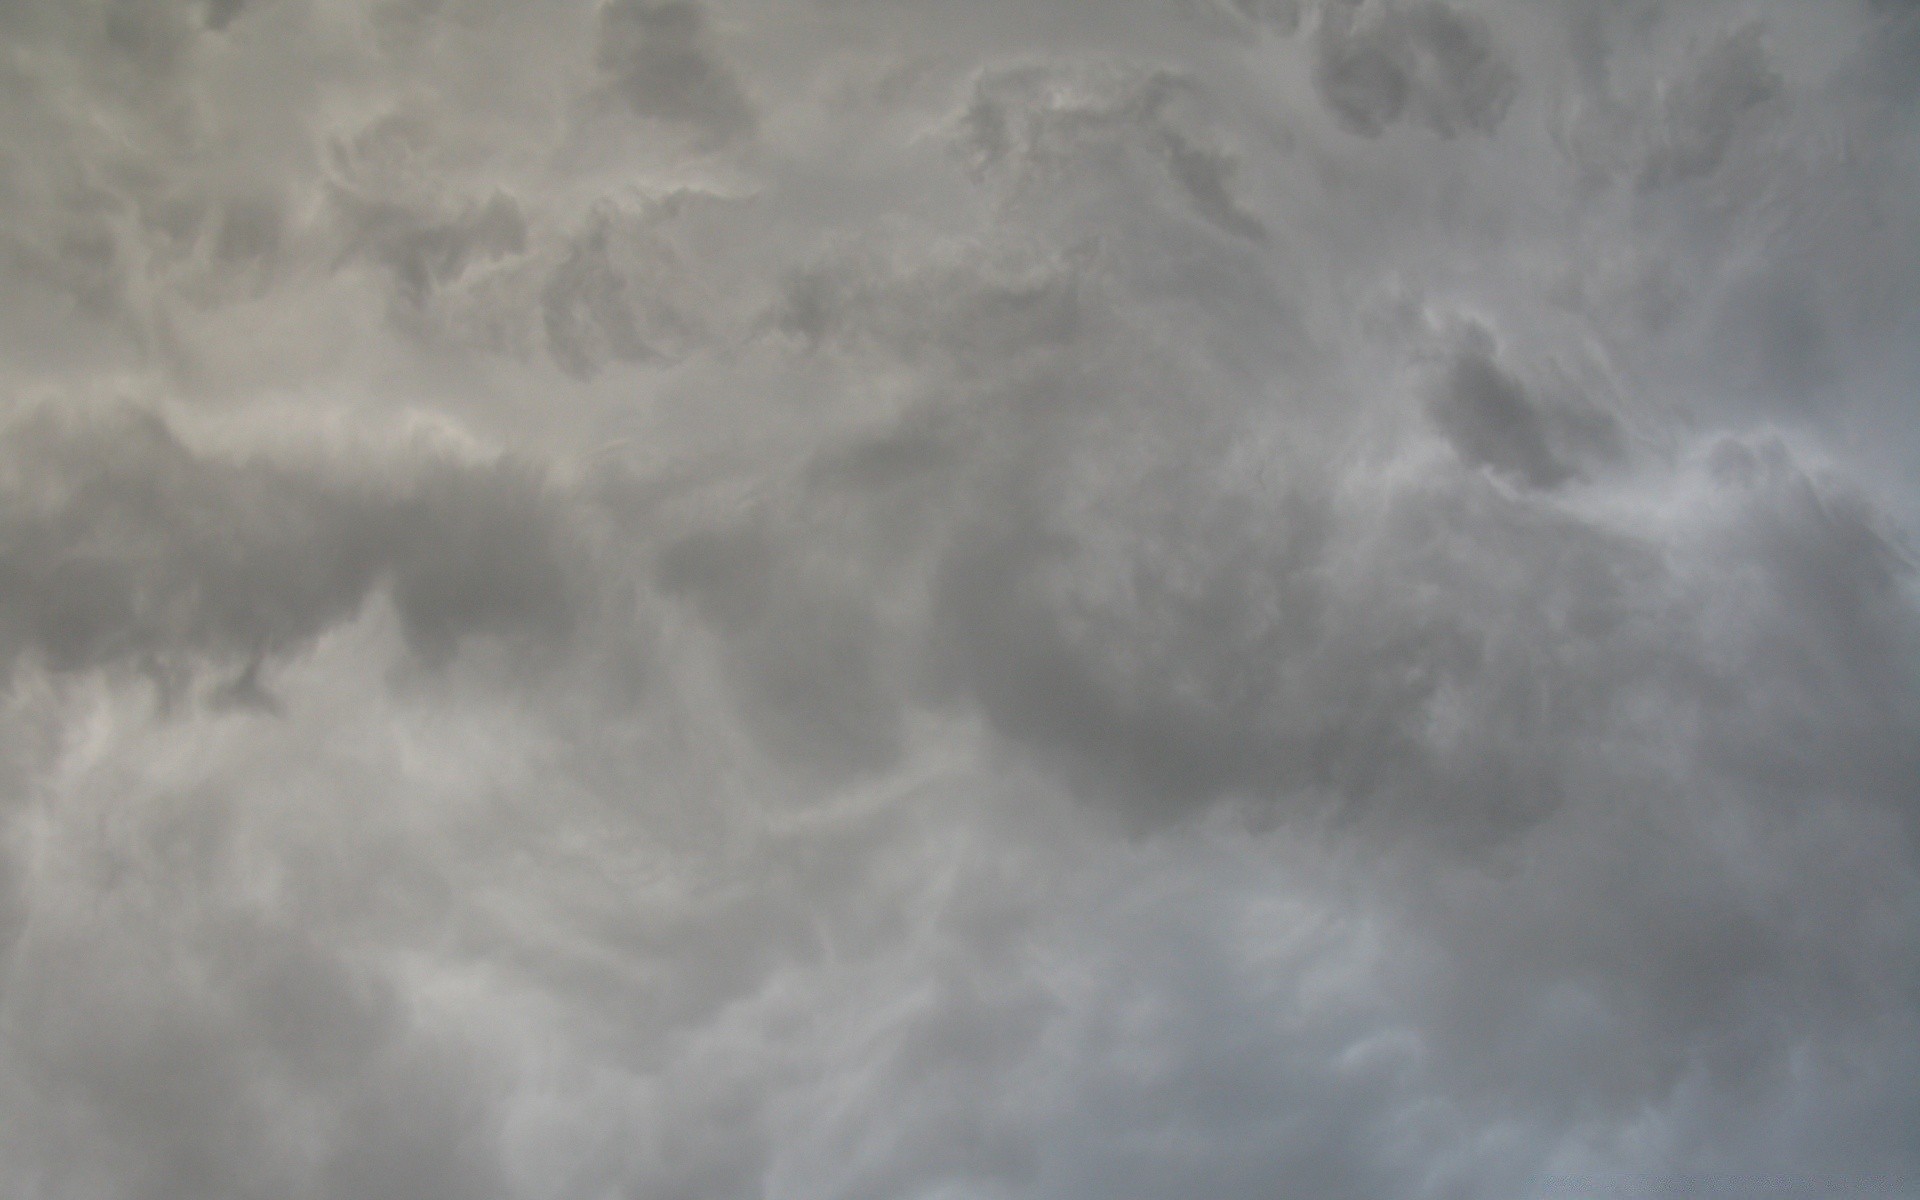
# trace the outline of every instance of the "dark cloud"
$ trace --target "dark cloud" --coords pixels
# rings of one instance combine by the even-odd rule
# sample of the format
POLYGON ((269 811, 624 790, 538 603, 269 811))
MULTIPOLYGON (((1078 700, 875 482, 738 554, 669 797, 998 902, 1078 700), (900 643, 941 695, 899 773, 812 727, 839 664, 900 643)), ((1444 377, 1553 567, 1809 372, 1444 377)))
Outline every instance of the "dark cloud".
POLYGON ((1517 75, 1500 50, 1485 19, 1436 0, 1407 7, 1367 8, 1354 0, 1335 0, 1323 5, 1315 49, 1314 82, 1322 100, 1346 130, 1374 137, 1405 116, 1448 138, 1464 132, 1495 133, 1511 104, 1517 87, 1517 75))
POLYGON ((754 131, 755 115, 738 80, 711 45, 704 8, 690 0, 651 3, 647 0, 614 0, 601 9, 597 63, 619 95, 638 115, 690 127, 708 146, 722 146, 754 131))
POLYGON ((1660 574, 1645 546, 1470 485, 1425 488, 1392 500, 1381 525, 1363 531, 1319 489, 1305 489, 1259 509, 1224 500, 1221 511, 1177 494, 1117 493, 1106 502, 1125 523, 1078 531, 1046 509, 1005 515, 1007 533, 964 547, 944 569, 941 616, 957 642, 951 656, 995 724, 1013 738, 1064 760, 1086 790, 1152 822, 1174 819, 1225 795, 1306 818, 1425 834, 1468 845, 1505 838, 1556 808, 1564 796, 1556 746, 1605 735, 1618 695, 1658 683, 1659 663, 1635 633, 1642 605, 1658 604, 1660 574), (1359 544, 1380 558, 1333 564, 1335 548, 1359 544))
POLYGON ((1234 165, 1231 158, 1193 146, 1177 134, 1170 133, 1165 136, 1169 168, 1174 178, 1188 194, 1197 212, 1223 230, 1257 241, 1266 238, 1266 229, 1262 222, 1238 206, 1227 189, 1234 165))
POLYGON ((1920 651, 1912 427, 1920 237, 1908 5, 1446 0, 996 0, 938 11, 898 0, 23 2, 0 6, 0 562, 0 1192, 48 1200, 371 1196, 1382 1197, 1914 1192, 1919 1115, 1920 651))
POLYGON ((11 664, 29 656, 60 672, 107 665, 160 666, 180 656, 246 665, 300 648, 330 626, 353 617, 375 586, 390 586, 409 639, 423 655, 443 660, 468 633, 523 629, 551 635, 565 632, 575 614, 566 548, 537 481, 508 464, 479 469, 429 461, 399 480, 358 482, 257 460, 227 460, 192 452, 154 414, 122 407, 91 419, 38 414, 16 423, 6 434, 5 546, 0 571, 6 577, 5 654, 11 664))
POLYGON ((224 30, 244 9, 244 0, 208 0, 205 19, 208 28, 216 32, 224 30))
POLYGON ((1532 487, 1552 487, 1565 481, 1573 474, 1549 449, 1544 422, 1520 382, 1507 373, 1492 356, 1490 339, 1474 339, 1455 356, 1429 400, 1429 412, 1465 462, 1490 467, 1532 487))

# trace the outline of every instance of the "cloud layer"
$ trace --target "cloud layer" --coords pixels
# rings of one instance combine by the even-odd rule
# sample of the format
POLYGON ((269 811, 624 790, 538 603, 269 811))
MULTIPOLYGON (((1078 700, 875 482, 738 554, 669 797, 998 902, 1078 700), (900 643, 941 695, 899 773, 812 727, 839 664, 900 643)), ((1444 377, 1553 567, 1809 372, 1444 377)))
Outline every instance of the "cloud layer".
POLYGON ((1920 384, 1920 11, 1885 1, 1156 0, 931 7, 900 0, 25 1, 0 15, 0 1054, 0 1191, 29 1198, 1216 1197, 1908 1196, 1920 1183, 1920 604, 1915 387, 1920 384))

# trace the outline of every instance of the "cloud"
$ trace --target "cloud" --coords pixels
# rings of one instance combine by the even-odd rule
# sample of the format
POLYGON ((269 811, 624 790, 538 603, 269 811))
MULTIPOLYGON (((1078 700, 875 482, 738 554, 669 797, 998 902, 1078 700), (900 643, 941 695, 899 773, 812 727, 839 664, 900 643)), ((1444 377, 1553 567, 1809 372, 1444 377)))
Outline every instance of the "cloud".
POLYGON ((682 208, 699 203, 700 197, 676 193, 634 211, 609 207, 596 209, 571 233, 557 262, 553 264, 538 295, 540 322, 552 360, 570 375, 588 379, 613 362, 642 363, 683 357, 713 338, 711 311, 717 307, 693 280, 669 237, 682 208))
MULTIPOLYGON (((396 288, 409 304, 423 305, 434 287, 458 281, 472 260, 494 259, 525 251, 526 221, 512 198, 497 193, 484 203, 441 218, 410 212, 397 205, 358 201, 343 193, 338 202, 353 229, 348 254, 370 256, 393 272, 396 288)), ((243 225, 232 238, 223 224, 222 243, 248 246, 248 235, 243 225)))
POLYGON ((1543 409, 1523 384, 1499 363, 1491 335, 1484 327, 1468 325, 1429 394, 1427 405, 1430 415, 1464 462, 1489 468, 1530 487, 1549 488, 1565 482, 1577 473, 1561 456, 1617 457, 1620 447, 1617 422, 1604 411, 1587 405, 1543 409))
POLYGON ((984 73, 975 83, 974 94, 960 127, 959 144, 975 172, 1029 186, 1051 180, 1059 170, 1080 164, 1101 165, 1110 149, 1129 149, 1159 162, 1178 187, 1191 210, 1219 229, 1256 242, 1267 235, 1261 219, 1242 208, 1228 189, 1235 163, 1231 155, 1198 142, 1182 131, 1175 110, 1191 84, 1177 74, 1106 62, 1068 68, 1030 66, 1012 67, 984 73))
POLYGON ((157 665, 179 656, 245 663, 296 651, 333 625, 352 618, 375 586, 389 586, 410 642, 429 658, 445 658, 467 633, 518 629, 559 636, 575 619, 566 550, 536 481, 506 463, 484 469, 428 461, 408 479, 355 481, 260 461, 230 461, 194 453, 154 413, 122 407, 88 420, 40 411, 7 432, 5 505, 6 659, 32 658, 59 672, 118 664, 157 665))
POLYGON ((1512 102, 1518 79, 1499 49, 1484 18, 1437 1, 1410 6, 1368 8, 1351 0, 1335 0, 1322 6, 1313 79, 1322 100, 1346 130, 1373 137, 1404 117, 1416 120, 1446 138, 1462 132, 1495 133, 1512 102))
POLYGON ((1718 42, 1703 55, 1694 73, 1670 88, 1663 97, 1662 134, 1650 151, 1639 180, 1641 187, 1654 188, 1711 172, 1720 163, 1742 120, 1776 93, 1780 81, 1767 65, 1759 44, 1759 27, 1749 25, 1718 42))
POLYGON ((1629 172, 1637 187, 1650 192, 1710 175, 1719 167, 1740 136, 1762 126, 1770 109, 1777 107, 1783 81, 1767 60, 1762 24, 1750 23, 1722 32, 1706 45, 1692 44, 1685 68, 1661 80, 1653 92, 1623 99, 1604 91, 1582 115, 1573 132, 1575 152, 1593 170, 1606 173, 1629 172))
POLYGON ((1301 23, 1303 6, 1300 0, 1234 0, 1234 7, 1248 17, 1269 27, 1282 36, 1292 35, 1301 23))
POLYGON ((696 131, 705 145, 720 146, 752 132, 756 120, 739 82, 710 46, 704 8, 687 0, 655 4, 642 0, 616 0, 601 9, 597 63, 621 98, 640 116, 687 126, 696 131))
POLYGON ((1519 0, 981 4, 937 12, 909 1, 34 3, 1 9, 0 127, 0 914, 0 1191, 44 1200, 293 1196, 1541 1197, 1595 1192, 1911 1194, 1920 1175, 1915 903, 1920 890, 1920 619, 1912 420, 1919 208, 1905 10, 1882 2, 1529 4, 1519 0))

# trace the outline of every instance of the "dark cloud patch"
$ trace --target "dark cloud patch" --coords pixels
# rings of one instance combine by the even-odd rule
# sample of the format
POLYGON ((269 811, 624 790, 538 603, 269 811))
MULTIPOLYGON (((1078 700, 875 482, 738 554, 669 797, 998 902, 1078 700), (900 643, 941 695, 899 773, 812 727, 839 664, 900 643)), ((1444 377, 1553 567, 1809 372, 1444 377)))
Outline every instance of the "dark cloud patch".
POLYGON ((108 211, 115 205, 105 196, 83 194, 72 198, 77 201, 52 244, 30 258, 28 268, 71 298, 81 313, 93 316, 116 316, 122 314, 129 275, 125 252, 108 211))
POLYGON ((954 449, 934 429, 910 428, 895 431, 826 456, 814 468, 815 477, 823 485, 845 484, 856 488, 882 490, 921 484, 956 465, 954 449))
POLYGON ((597 62, 615 90, 637 115, 691 128, 709 148, 721 147, 751 133, 756 125, 753 110, 737 78, 711 44, 704 8, 688 0, 653 3, 648 0, 614 0, 601 10, 597 62))
POLYGON ((1447 138, 1466 131, 1492 135, 1505 116, 1518 86, 1517 74, 1496 43, 1485 19, 1435 0, 1409 7, 1365 11, 1351 0, 1335 0, 1323 6, 1315 48, 1314 82, 1321 98, 1344 128, 1372 138, 1403 118, 1415 120, 1447 138))
POLYGON ((427 330, 437 313, 458 304, 461 297, 501 267, 515 265, 527 255, 531 234, 529 217, 519 199, 498 189, 476 195, 454 192, 435 181, 435 124, 426 114, 402 109, 381 116, 348 137, 334 139, 329 146, 327 199, 337 227, 336 266, 358 261, 371 262, 388 273, 396 303, 393 314, 408 329, 427 330))
POLYGON ((1081 530, 1047 507, 1005 513, 997 527, 964 540, 941 570, 938 621, 948 662, 1002 733, 1065 766, 1089 798, 1152 824, 1181 819, 1229 796, 1284 819, 1329 820, 1474 845, 1503 839, 1549 812, 1562 800, 1555 762, 1568 740, 1599 736, 1638 672, 1654 662, 1629 615, 1643 602, 1658 608, 1658 572, 1646 550, 1605 532, 1547 516, 1474 486, 1423 491, 1396 499, 1386 524, 1362 534, 1327 496, 1309 487, 1265 509, 1222 500, 1220 510, 1138 482, 1108 499, 1111 525, 1081 530), (1380 557, 1335 569, 1331 547, 1360 543, 1380 557))
POLYGON ((469 635, 524 633, 554 639, 566 636, 579 618, 578 569, 570 560, 565 528, 537 474, 510 461, 480 469, 430 464, 381 500, 379 519, 371 531, 385 555, 391 591, 412 647, 430 662, 445 661, 469 635))
POLYGON ((773 551, 763 540, 750 534, 726 535, 714 530, 691 534, 667 548, 658 561, 657 576, 662 587, 671 594, 687 596, 695 600, 711 620, 724 629, 741 631, 759 619, 769 598, 772 582, 773 551))
MULTIPOLYGON (((1126 613, 1076 614, 1049 606, 1040 575, 1066 545, 1049 554, 1044 540, 984 540, 957 553, 943 568, 936 619, 954 643, 945 653, 949 666, 1003 734, 1070 768, 1087 795, 1114 803, 1152 825, 1177 819, 1277 768, 1283 753, 1258 730, 1262 693, 1275 685, 1273 662, 1256 651, 1234 658, 1228 651, 1235 628, 1206 621, 1203 611, 1187 625, 1174 614, 1171 635, 1197 642, 1193 661, 1156 663, 1144 643, 1156 629, 1128 626, 1126 613), (1073 636, 1088 618, 1113 621, 1113 626, 1073 636)), ((1320 599, 1309 592, 1291 619, 1304 631, 1320 599)), ((1225 609, 1238 598, 1229 594, 1199 599, 1225 609)))
POLYGON ((225 30, 242 11, 245 5, 245 0, 208 0, 206 8, 205 21, 207 28, 216 32, 225 30))
POLYGON ((1566 481, 1574 473, 1552 453, 1543 419, 1520 382, 1502 368, 1489 352, 1492 347, 1482 344, 1460 350, 1430 397, 1428 407, 1431 415, 1464 461, 1496 470, 1531 487, 1549 488, 1566 481))
POLYGON ((833 777, 867 774, 894 764, 903 746, 898 681, 888 678, 888 649, 882 628, 861 608, 803 596, 768 611, 765 622, 738 649, 737 684, 747 715, 781 753, 825 767, 833 777))
POLYGON ((217 258, 232 263, 248 263, 271 259, 282 242, 285 219, 279 207, 270 198, 251 196, 235 198, 222 205, 214 247, 217 258))
MULTIPOLYGON (((1507 872, 1451 879, 1413 902, 1441 927, 1451 961, 1417 985, 1434 989, 1430 1049, 1459 1063, 1472 1088, 1506 1091, 1522 1076, 1512 1055, 1565 1055, 1558 1070, 1532 1078, 1530 1103, 1556 1120, 1617 1119, 1654 1096, 1701 1090, 1725 1098, 1770 1093, 1808 1062, 1876 1038, 1905 975, 1905 936, 1870 914, 1913 894, 1911 808, 1916 691, 1866 659, 1912 663, 1913 616, 1862 598, 1886 587, 1885 544, 1844 527, 1863 512, 1829 491, 1813 519, 1810 481, 1780 448, 1726 443, 1715 454, 1725 479, 1706 505, 1730 504, 1715 521, 1711 547, 1674 581, 1658 692, 1641 694, 1631 733, 1608 742, 1603 772, 1573 756, 1562 763, 1573 791, 1556 821, 1535 827, 1507 872), (1819 595, 1787 582, 1799 562, 1819 558, 1819 595), (1499 910, 1518 915, 1497 934, 1470 933, 1499 910), (1755 554, 1756 525, 1785 540, 1755 554), (1782 507, 1807 524, 1785 534, 1782 507)), ((1674 1121, 1703 1147, 1739 1143, 1740 1100, 1680 1103, 1674 1121)), ((1910 1090, 1861 1075, 1859 1103, 1913 1110, 1910 1090)), ((1844 1173, 1847 1151, 1804 1142, 1783 1160, 1844 1173)))
POLYGON ((120 86, 131 92, 148 92, 180 74, 190 62, 199 30, 194 26, 189 6, 156 4, 143 0, 111 0, 106 4, 85 6, 98 14, 99 47, 104 53, 98 65, 120 86))
POLYGON ((125 408, 93 419, 67 419, 44 413, 15 424, 5 435, 6 478, 0 572, 7 579, 3 645, 9 665, 29 656, 60 672, 110 665, 189 667, 202 658, 252 670, 257 659, 296 651, 328 627, 352 617, 375 587, 390 586, 411 644, 429 659, 442 660, 470 633, 525 631, 560 636, 574 620, 573 580, 552 511, 535 479, 512 466, 473 468, 428 462, 399 480, 355 482, 308 469, 196 454, 151 413, 125 408))
POLYGON ((1315 82, 1322 100, 1348 130, 1367 136, 1378 136, 1386 127, 1399 119, 1406 106, 1412 85, 1408 64, 1396 40, 1383 35, 1363 36, 1353 34, 1345 21, 1333 20, 1324 25, 1317 44, 1315 82))
POLYGON ((1251 240, 1263 240, 1267 234, 1264 224, 1237 204, 1228 188, 1234 166, 1233 160, 1221 154, 1196 147, 1177 134, 1169 132, 1165 137, 1169 169, 1174 178, 1189 195, 1196 211, 1206 219, 1223 230, 1251 240))

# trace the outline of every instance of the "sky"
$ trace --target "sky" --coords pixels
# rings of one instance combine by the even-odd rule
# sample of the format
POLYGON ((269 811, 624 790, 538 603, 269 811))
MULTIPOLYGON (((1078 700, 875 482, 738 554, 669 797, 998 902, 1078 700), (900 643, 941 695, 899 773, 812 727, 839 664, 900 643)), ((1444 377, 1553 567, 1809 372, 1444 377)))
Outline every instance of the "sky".
POLYGON ((1920 1196, 1920 5, 1887 0, 8 0, 0 3, 0 1193, 25 1200, 1399 1200, 1920 1196))

